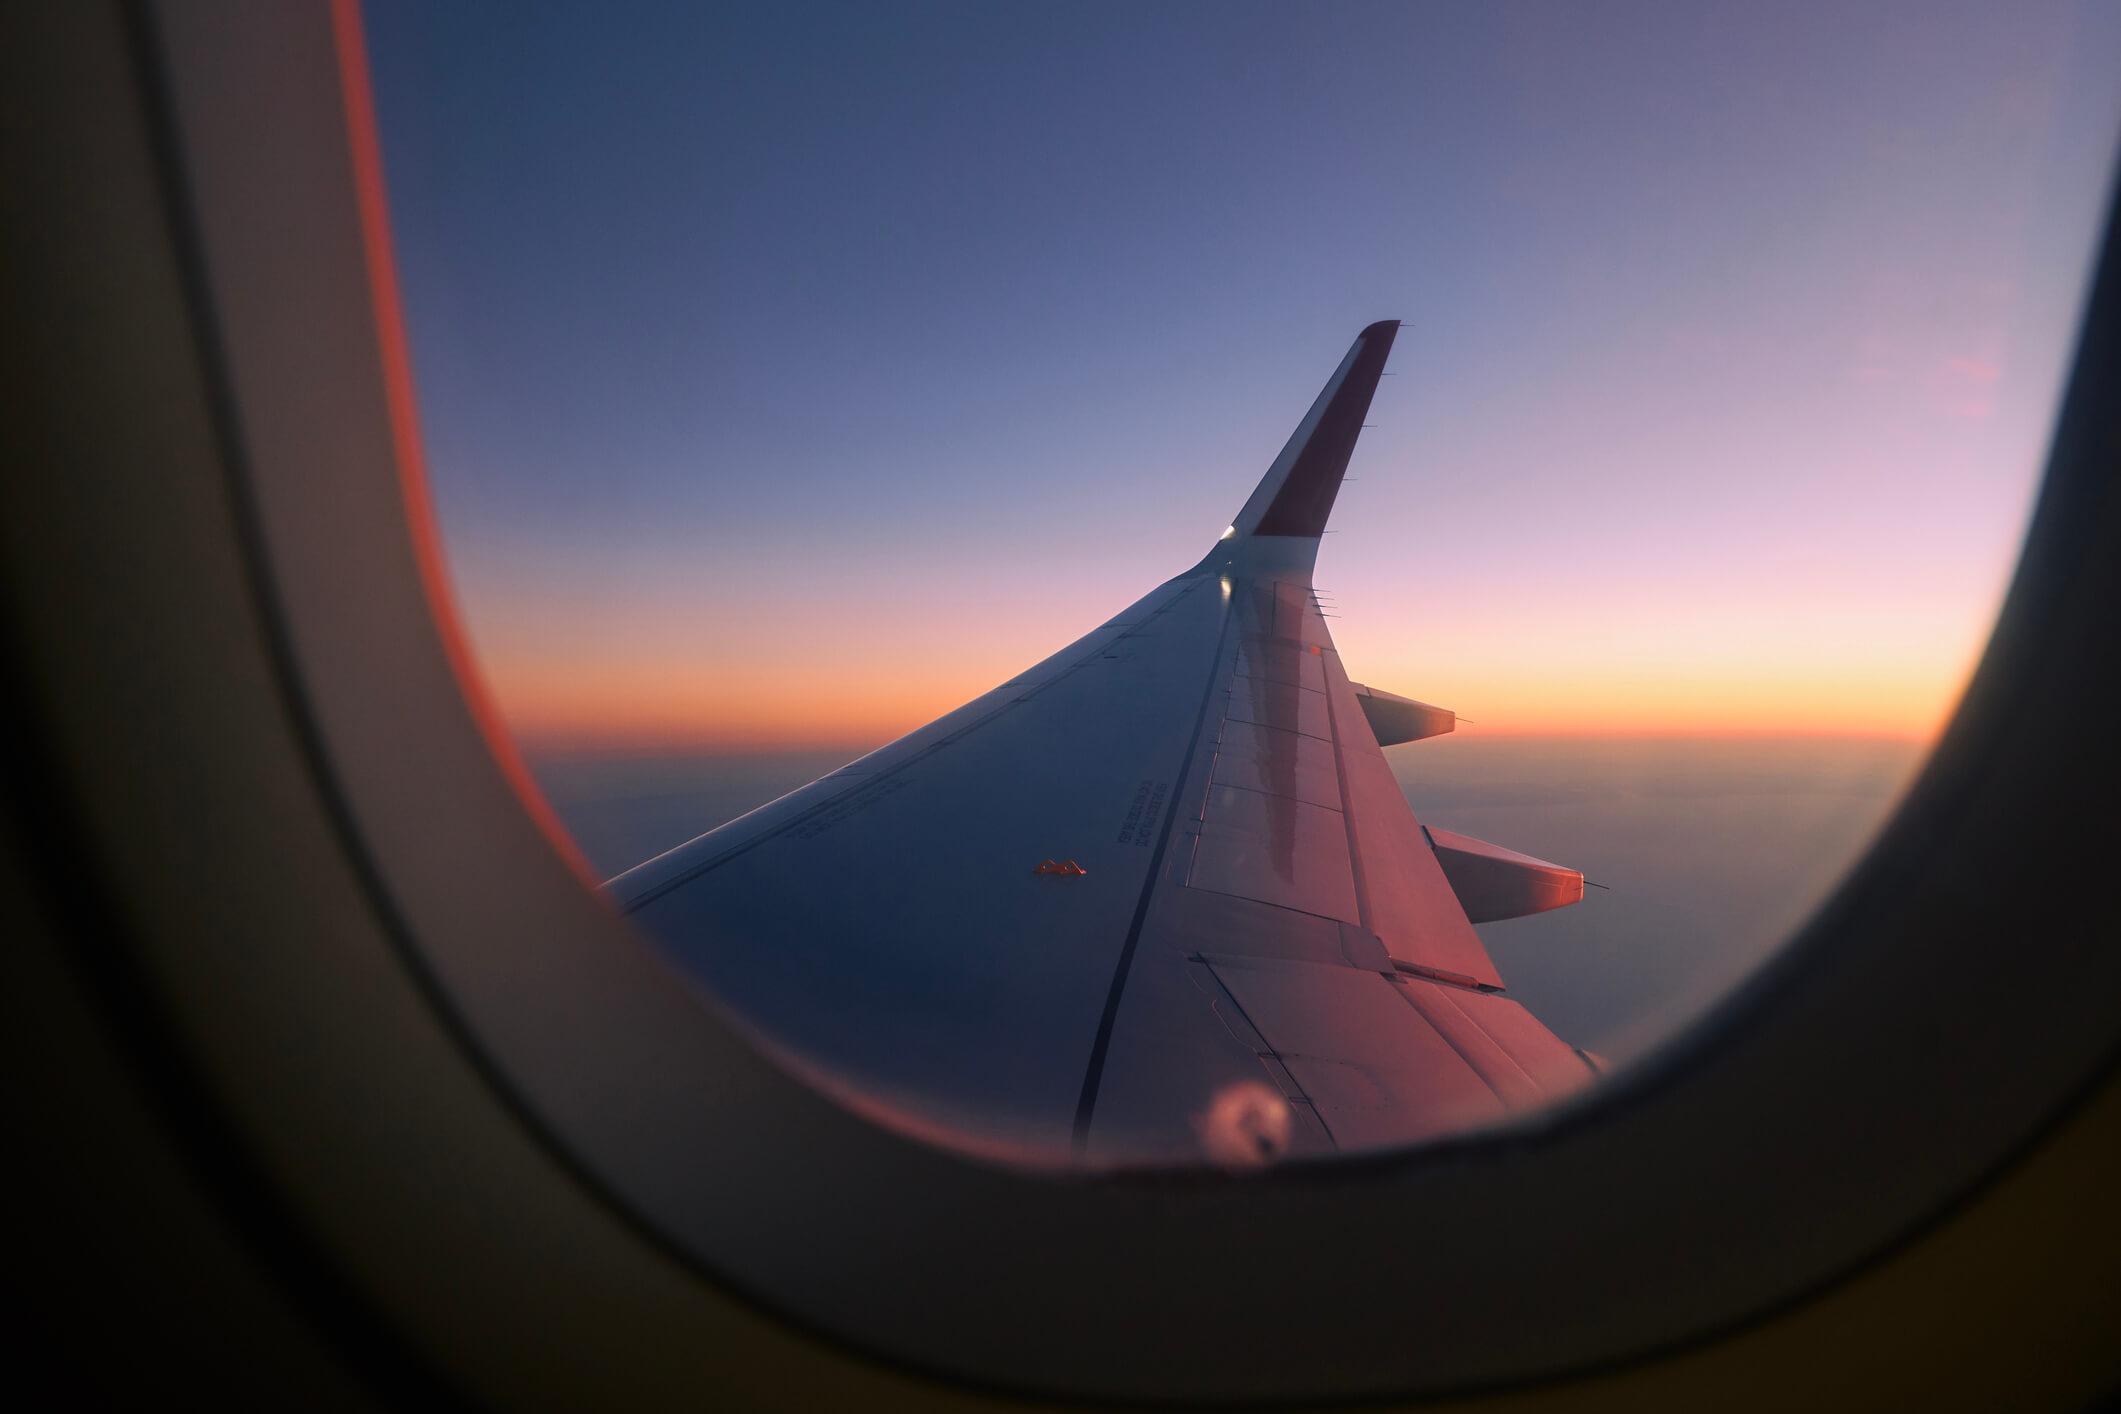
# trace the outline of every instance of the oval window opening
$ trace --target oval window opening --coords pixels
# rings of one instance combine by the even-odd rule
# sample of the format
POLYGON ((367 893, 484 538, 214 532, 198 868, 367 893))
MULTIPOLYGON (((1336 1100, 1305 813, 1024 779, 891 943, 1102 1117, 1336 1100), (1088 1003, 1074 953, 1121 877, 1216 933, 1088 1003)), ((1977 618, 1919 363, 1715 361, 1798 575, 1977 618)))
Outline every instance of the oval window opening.
POLYGON ((1083 11, 538 11, 496 29, 471 14, 372 0, 364 18, 432 490, 461 610, 486 684, 547 798, 613 897, 686 979, 803 1074, 875 1119, 976 1154, 1035 1165, 1260 1167, 1387 1149, 1534 1118, 1656 1052, 1770 958, 1856 859, 1926 755, 1982 648, 2015 557, 2070 355, 2121 113, 2121 13, 2066 3, 1987 14, 1675 14, 1083 11))

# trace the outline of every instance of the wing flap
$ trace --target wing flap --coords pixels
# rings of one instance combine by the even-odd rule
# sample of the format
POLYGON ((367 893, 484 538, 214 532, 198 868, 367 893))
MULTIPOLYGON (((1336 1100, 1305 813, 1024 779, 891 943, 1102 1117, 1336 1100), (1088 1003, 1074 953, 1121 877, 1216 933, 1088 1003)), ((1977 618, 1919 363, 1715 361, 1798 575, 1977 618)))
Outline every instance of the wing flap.
POLYGON ((1507 1110, 1495 1091, 1437 1029, 1407 1005, 1396 984, 1376 973, 1342 966, 1282 962, 1210 954, 1206 960, 1311 1103, 1338 1148, 1355 1149, 1406 1142, 1501 1118, 1507 1110))
POLYGON ((1597 1075, 1596 1069, 1584 1054, 1557 1037, 1523 1006, 1507 996, 1428 983, 1418 978, 1407 978, 1407 992, 1430 997, 1465 1014, 1539 1086, 1543 1099, 1559 1099, 1579 1090, 1597 1075))

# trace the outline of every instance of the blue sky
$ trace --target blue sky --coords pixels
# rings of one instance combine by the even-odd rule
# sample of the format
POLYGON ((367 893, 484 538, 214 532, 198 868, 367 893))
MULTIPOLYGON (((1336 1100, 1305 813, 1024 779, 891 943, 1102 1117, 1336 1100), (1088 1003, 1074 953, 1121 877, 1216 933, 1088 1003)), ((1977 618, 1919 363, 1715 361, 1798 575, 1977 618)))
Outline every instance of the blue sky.
POLYGON ((434 487, 468 622, 502 708, 531 739, 861 745, 893 737, 1045 655, 1196 556, 1248 491, 1359 327, 1383 316, 1408 320, 1320 570, 1346 607, 1340 646, 1374 680, 1512 730, 1794 726, 1923 735, 1947 709, 1992 615, 2029 504, 2121 119, 2121 6, 1268 5, 440 6, 373 0, 366 6, 392 208, 434 487))

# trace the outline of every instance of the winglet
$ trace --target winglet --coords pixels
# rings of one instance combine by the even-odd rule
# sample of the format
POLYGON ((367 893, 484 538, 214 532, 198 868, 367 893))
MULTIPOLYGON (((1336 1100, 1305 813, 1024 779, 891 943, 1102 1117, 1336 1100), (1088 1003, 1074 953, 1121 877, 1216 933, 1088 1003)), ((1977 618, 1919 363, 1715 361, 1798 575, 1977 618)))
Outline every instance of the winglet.
POLYGON ((1387 319, 1364 328, 1235 521, 1230 532, 1236 536, 1318 537, 1323 533, 1353 449, 1401 322, 1387 319))

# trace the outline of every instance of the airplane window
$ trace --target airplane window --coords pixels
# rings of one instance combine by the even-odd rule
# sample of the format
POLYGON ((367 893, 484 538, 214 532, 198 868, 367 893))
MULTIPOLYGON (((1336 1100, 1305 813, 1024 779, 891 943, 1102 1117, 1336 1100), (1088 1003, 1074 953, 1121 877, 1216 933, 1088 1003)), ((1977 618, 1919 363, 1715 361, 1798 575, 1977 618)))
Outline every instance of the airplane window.
POLYGON ((2121 10, 2095 4, 1802 10, 831 7, 469 10, 370 0, 365 24, 435 509, 480 670, 538 784, 611 894, 673 963, 783 1058, 867 1115, 978 1153, 1035 1163, 1257 1165, 1388 1148, 1535 1116, 1648 1058, 1768 960, 1857 859, 1940 733, 1994 619, 2046 449, 2121 126, 2121 10))

